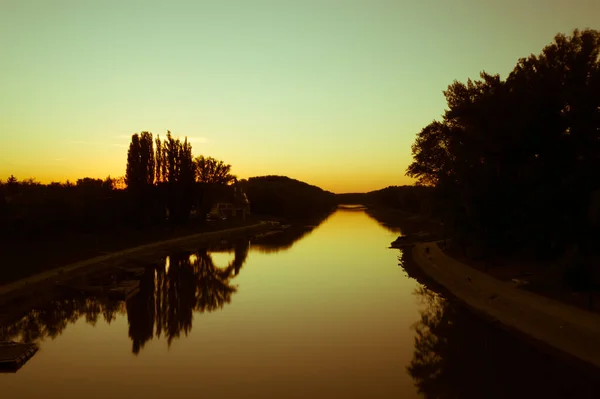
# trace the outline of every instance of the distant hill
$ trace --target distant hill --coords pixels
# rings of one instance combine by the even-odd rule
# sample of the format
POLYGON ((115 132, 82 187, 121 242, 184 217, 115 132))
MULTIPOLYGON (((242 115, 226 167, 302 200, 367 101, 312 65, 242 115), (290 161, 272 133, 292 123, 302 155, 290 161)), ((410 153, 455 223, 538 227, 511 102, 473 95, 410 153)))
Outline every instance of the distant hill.
POLYGON ((330 212, 337 206, 337 200, 335 194, 304 182, 284 176, 270 176, 249 177, 250 179, 239 181, 251 204, 251 210, 254 214, 271 216, 280 218, 293 219, 318 217, 330 212))
POLYGON ((251 209, 254 214, 284 218, 317 218, 329 212, 340 204, 361 204, 372 207, 389 208, 417 214, 430 214, 434 203, 433 188, 422 186, 391 186, 366 193, 354 193, 334 194, 318 187, 289 177, 272 175, 253 177, 240 182, 251 203, 251 209))

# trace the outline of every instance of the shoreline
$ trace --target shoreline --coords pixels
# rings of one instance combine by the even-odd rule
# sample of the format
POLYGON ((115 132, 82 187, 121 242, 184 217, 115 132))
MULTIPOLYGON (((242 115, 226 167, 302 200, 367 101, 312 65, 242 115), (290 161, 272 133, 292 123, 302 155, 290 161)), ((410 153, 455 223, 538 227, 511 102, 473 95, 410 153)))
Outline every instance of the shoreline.
POLYGON ((123 226, 114 229, 83 232, 71 232, 63 235, 40 237, 27 239, 17 238, 3 240, 0 244, 0 262, 3 266, 0 275, 0 286, 14 282, 54 268, 138 246, 150 243, 202 233, 243 226, 259 222, 263 219, 252 218, 247 221, 220 221, 200 224, 192 222, 184 225, 174 226, 163 225, 152 226, 146 229, 139 229, 123 226), (12 268, 8 265, 19 265, 12 268))
POLYGON ((520 289, 476 270, 446 255, 435 242, 415 244, 410 251, 411 257, 419 271, 470 310, 482 318, 525 339, 530 343, 587 373, 597 378, 600 373, 600 316, 520 289))
POLYGON ((210 241, 271 228, 271 223, 261 221, 253 224, 199 233, 157 241, 112 252, 102 255, 71 263, 34 274, 16 281, 0 286, 0 308, 11 304, 11 302, 22 302, 23 297, 43 295, 44 291, 48 291, 48 286, 54 286, 56 282, 72 278, 80 274, 88 274, 104 268, 117 265, 122 262, 146 261, 151 262, 156 260, 166 253, 176 250, 193 250, 194 246, 210 241))

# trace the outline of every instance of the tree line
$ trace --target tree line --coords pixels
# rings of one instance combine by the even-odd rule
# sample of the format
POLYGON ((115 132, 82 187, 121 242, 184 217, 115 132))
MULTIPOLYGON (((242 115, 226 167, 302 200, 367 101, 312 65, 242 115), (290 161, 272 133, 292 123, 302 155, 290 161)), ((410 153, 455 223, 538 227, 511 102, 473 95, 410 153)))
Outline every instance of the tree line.
POLYGON ((414 214, 429 214, 435 212, 433 208, 435 205, 432 201, 433 188, 422 185, 406 185, 402 186, 389 186, 379 190, 375 190, 365 193, 353 193, 335 194, 339 204, 350 204, 354 205, 359 204, 367 206, 372 209, 375 208, 384 208, 402 211, 414 214))
POLYGON ((0 180, 0 236, 7 240, 53 237, 80 232, 93 233, 112 230, 119 227, 145 229, 157 226, 169 226, 186 224, 191 221, 202 223, 214 203, 249 200, 252 212, 261 216, 288 220, 314 218, 319 221, 334 209, 337 201, 334 194, 300 181, 282 176, 262 176, 239 180, 231 171, 231 165, 209 156, 193 156, 191 143, 186 139, 175 138, 168 130, 164 138, 145 131, 132 135, 127 154, 125 177, 117 178, 108 177, 104 179, 84 178, 73 182, 42 184, 33 179, 19 180, 12 175, 5 181, 0 180))
POLYGON ((337 202, 335 194, 312 185, 284 176, 269 175, 254 177, 239 182, 246 193, 252 205, 252 211, 256 214, 289 220, 296 220, 301 219, 305 221, 309 219, 322 220, 322 216, 330 214, 336 206, 337 202))
MULTIPOLYGON (((187 223, 195 214, 197 221, 202 222, 215 197, 212 193, 235 182, 237 178, 231 172, 231 165, 211 157, 199 155, 193 158, 191 144, 185 139, 174 138, 169 131, 163 141, 158 135, 155 140, 150 132, 132 135, 127 156, 126 175, 121 178, 108 177, 104 179, 84 178, 71 182, 43 184, 33 179, 20 180, 11 175, 6 181, 0 180, 0 236, 6 239, 26 239, 81 232, 94 232, 113 229, 120 226, 143 228, 164 224, 175 225, 187 223)), ((227 190, 221 189, 220 195, 228 194, 227 190)))
POLYGON ((434 121, 421 130, 412 146, 413 161, 406 170, 407 175, 416 179, 420 185, 433 187, 439 215, 452 229, 453 241, 473 256, 489 257, 508 253, 546 258, 557 258, 568 253, 574 256, 574 264, 588 265, 598 249, 600 194, 600 32, 588 29, 574 31, 571 36, 560 34, 538 54, 520 59, 506 79, 482 71, 478 80, 454 81, 444 93, 447 101, 447 108, 441 120, 434 121))

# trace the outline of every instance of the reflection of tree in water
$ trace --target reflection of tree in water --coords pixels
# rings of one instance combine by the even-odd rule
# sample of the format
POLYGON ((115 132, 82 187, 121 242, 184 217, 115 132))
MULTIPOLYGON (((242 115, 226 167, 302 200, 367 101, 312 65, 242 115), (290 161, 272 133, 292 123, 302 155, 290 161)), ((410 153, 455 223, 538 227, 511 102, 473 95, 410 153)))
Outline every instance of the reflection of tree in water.
POLYGON ((94 325, 101 316, 105 322, 109 323, 115 319, 117 314, 124 314, 125 310, 123 302, 107 301, 100 301, 95 298, 73 297, 53 301, 42 307, 32 309, 16 321, 0 326, 0 341, 11 340, 17 340, 25 342, 33 342, 49 338, 53 339, 59 336, 69 324, 74 323, 83 316, 87 322, 94 325))
POLYGON ((133 352, 138 354, 144 344, 155 336, 165 336, 169 344, 182 333, 188 334, 192 329, 193 311, 210 312, 221 308, 231 301, 231 297, 238 289, 229 282, 240 270, 247 257, 249 245, 247 239, 235 243, 233 250, 235 257, 225 269, 216 267, 208 251, 204 250, 192 255, 178 255, 170 257, 168 264, 148 270, 142 278, 139 293, 125 303, 121 301, 110 301, 78 296, 53 301, 44 306, 30 310, 24 316, 13 322, 0 325, 0 341, 13 340, 32 342, 48 338, 56 338, 71 324, 84 317, 87 323, 94 325, 100 320, 110 324, 118 314, 127 314, 129 322, 129 335, 133 342, 133 352))
POLYGON ((275 253, 289 249, 298 241, 312 232, 316 226, 292 226, 280 232, 260 237, 254 238, 252 244, 252 250, 264 253, 275 253))
POLYGON ((585 398, 592 397, 592 391, 597 392, 600 386, 593 387, 591 380, 553 359, 542 354, 530 345, 515 338, 489 324, 478 319, 473 315, 437 295, 428 289, 421 287, 415 292, 425 306, 420 320, 415 326, 415 352, 412 360, 407 369, 420 393, 429 398, 531 398, 535 397, 552 398, 585 398))
POLYGON ((234 259, 229 267, 233 267, 234 275, 238 275, 241 268, 247 259, 250 246, 250 241, 243 239, 235 243, 234 250, 234 259))
POLYGON ((275 253, 289 249, 297 242, 308 235, 310 235, 313 231, 333 214, 333 212, 328 212, 311 218, 300 220, 290 222, 291 226, 275 234, 268 234, 264 236, 259 236, 252 239, 252 250, 263 253, 275 253))
POLYGON ((241 238, 232 242, 228 241, 223 241, 219 243, 214 243, 204 250, 203 251, 210 253, 219 253, 223 252, 228 253, 233 253, 234 257, 227 267, 224 271, 225 274, 230 275, 232 271, 234 275, 238 275, 241 268, 247 259, 250 246, 250 241, 245 238, 241 238))
POLYGON ((140 292, 126 304, 129 323, 129 334, 133 341, 133 352, 138 354, 144 344, 155 336, 158 337, 165 336, 169 345, 174 339, 179 337, 182 332, 186 335, 191 331, 194 311, 209 312, 222 308, 225 304, 230 303, 232 294, 238 290, 231 283, 231 279, 238 274, 247 256, 249 246, 247 240, 240 240, 235 243, 234 251, 235 257, 225 269, 216 267, 210 254, 206 249, 191 255, 182 254, 169 257, 164 266, 156 267, 152 273, 147 273, 141 284, 140 292))

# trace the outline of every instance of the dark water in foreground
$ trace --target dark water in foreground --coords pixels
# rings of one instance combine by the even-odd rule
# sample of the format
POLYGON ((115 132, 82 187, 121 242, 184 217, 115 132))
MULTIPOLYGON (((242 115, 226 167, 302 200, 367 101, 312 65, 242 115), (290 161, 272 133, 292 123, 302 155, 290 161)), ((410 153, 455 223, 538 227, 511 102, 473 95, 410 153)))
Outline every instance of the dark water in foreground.
POLYGON ((253 241, 243 240, 189 254, 173 254, 143 276, 141 292, 125 303, 71 297, 32 311, 20 321, 0 328, 0 339, 15 339, 39 342, 40 350, 17 374, 0 374, 0 398, 159 398, 185 396, 212 398, 417 398, 556 398, 597 397, 588 379, 470 315, 411 278, 398 265, 399 251, 386 248, 397 235, 360 210, 338 210, 318 227, 292 230, 253 241))

